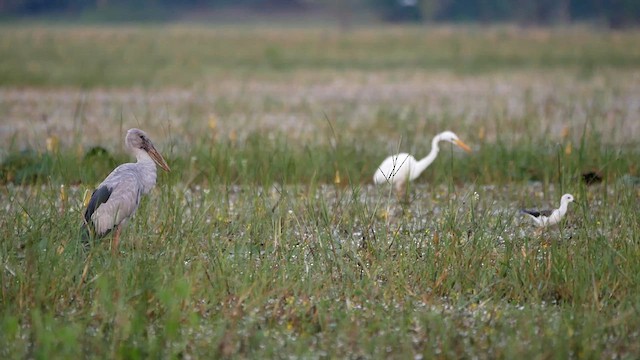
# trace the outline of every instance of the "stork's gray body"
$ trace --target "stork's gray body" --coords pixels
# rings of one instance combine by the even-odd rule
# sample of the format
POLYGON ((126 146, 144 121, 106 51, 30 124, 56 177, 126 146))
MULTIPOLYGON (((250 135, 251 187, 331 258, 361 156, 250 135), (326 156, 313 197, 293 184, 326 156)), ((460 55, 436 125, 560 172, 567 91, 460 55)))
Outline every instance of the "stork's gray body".
POLYGON ((101 237, 107 234, 117 226, 125 223, 128 218, 134 214, 139 204, 142 195, 149 193, 156 183, 157 174, 156 167, 150 157, 147 161, 140 161, 136 163, 129 163, 118 166, 95 190, 90 201, 90 205, 85 213, 85 220, 92 225, 96 236, 101 237), (96 204, 92 209, 92 202, 96 204), (106 193, 110 194, 105 198, 106 193))
POLYGON ((139 205, 142 195, 149 193, 155 185, 157 177, 156 163, 168 172, 169 168, 165 161, 155 148, 144 132, 138 129, 132 129, 127 132, 125 141, 127 149, 136 157, 137 162, 122 164, 112 171, 93 193, 84 215, 84 239, 103 237, 115 229, 113 249, 117 248, 119 234, 121 227, 135 212, 139 205))

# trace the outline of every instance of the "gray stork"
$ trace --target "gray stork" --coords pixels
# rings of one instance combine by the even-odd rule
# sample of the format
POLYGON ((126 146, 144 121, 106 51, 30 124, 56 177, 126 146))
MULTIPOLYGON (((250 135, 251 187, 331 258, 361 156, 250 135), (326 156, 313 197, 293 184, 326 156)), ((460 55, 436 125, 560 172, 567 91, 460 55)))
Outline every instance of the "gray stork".
POLYGON ((97 188, 93 193, 84 214, 83 238, 85 242, 92 238, 101 238, 115 229, 112 244, 112 251, 115 255, 117 251, 121 229, 129 217, 134 214, 139 204, 142 195, 148 193, 155 186, 157 175, 156 164, 168 172, 170 169, 163 157, 156 149, 145 132, 134 128, 127 131, 125 142, 127 150, 136 157, 137 162, 123 164, 115 168, 97 188))

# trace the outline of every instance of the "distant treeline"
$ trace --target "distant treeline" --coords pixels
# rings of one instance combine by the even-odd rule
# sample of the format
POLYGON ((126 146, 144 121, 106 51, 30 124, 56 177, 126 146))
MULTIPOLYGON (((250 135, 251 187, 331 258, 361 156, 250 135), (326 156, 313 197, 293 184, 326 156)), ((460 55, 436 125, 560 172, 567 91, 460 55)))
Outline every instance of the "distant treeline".
POLYGON ((90 13, 97 19, 104 18, 131 20, 138 18, 151 19, 171 18, 182 11, 207 10, 214 11, 220 9, 233 7, 245 9, 255 12, 292 11, 318 11, 327 10, 335 14, 343 20, 351 18, 354 13, 367 10, 379 15, 382 20, 398 22, 423 22, 442 21, 489 22, 508 21, 526 24, 543 24, 566 23, 576 21, 593 21, 615 28, 633 26, 640 23, 640 0, 0 0, 0 14, 5 18, 9 17, 53 15, 74 16, 90 13))

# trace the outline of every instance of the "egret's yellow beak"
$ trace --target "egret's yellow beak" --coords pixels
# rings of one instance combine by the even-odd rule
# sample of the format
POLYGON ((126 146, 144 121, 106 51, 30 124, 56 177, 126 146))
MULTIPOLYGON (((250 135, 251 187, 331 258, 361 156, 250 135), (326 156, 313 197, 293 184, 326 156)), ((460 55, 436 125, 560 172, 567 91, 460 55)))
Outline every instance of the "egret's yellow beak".
POLYGON ((168 172, 170 172, 170 169, 168 165, 160 153, 156 150, 154 146, 152 145, 148 151, 148 153, 155 163, 163 169, 168 172))
POLYGON ((465 151, 468 152, 472 152, 472 149, 467 145, 465 143, 458 139, 454 140, 453 139, 454 144, 455 144, 461 148, 465 151))

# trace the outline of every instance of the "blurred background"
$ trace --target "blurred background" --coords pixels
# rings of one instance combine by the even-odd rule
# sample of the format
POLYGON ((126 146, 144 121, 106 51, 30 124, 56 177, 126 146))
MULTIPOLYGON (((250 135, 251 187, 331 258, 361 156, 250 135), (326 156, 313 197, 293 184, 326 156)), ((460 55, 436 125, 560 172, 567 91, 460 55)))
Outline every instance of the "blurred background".
POLYGON ((419 23, 442 22, 514 22, 526 25, 564 24, 587 21, 611 28, 623 28, 637 25, 640 18, 640 1, 632 0, 111 0, 110 0, 0 0, 0 16, 5 19, 28 18, 42 18, 64 20, 72 19, 90 21, 163 21, 174 20, 227 22, 245 20, 286 18, 290 20, 334 20, 340 27, 349 27, 355 23, 370 22, 410 22, 419 23))
MULTIPOLYGON (((219 0, 0 0, 0 143, 0 182, 36 182, 45 179, 62 182, 92 184, 118 163, 128 160, 122 146, 122 136, 130 126, 145 129, 163 150, 182 181, 238 184, 279 182, 368 183, 376 166, 385 156, 401 150, 420 155, 429 149, 432 135, 449 128, 479 150, 472 160, 455 162, 456 171, 433 172, 423 181, 441 183, 436 174, 458 173, 462 179, 492 183, 515 180, 560 181, 561 173, 544 164, 555 160, 559 151, 572 159, 575 173, 614 168, 621 173, 637 174, 631 156, 618 161, 605 146, 634 153, 640 131, 640 34, 635 27, 640 20, 640 1, 622 0, 219 0), (512 164, 495 170, 496 161, 512 164), (86 166, 76 167, 78 159, 85 159, 86 166), (539 158, 541 148, 549 158, 539 158)), ((449 164, 442 160, 435 167, 449 164)))

